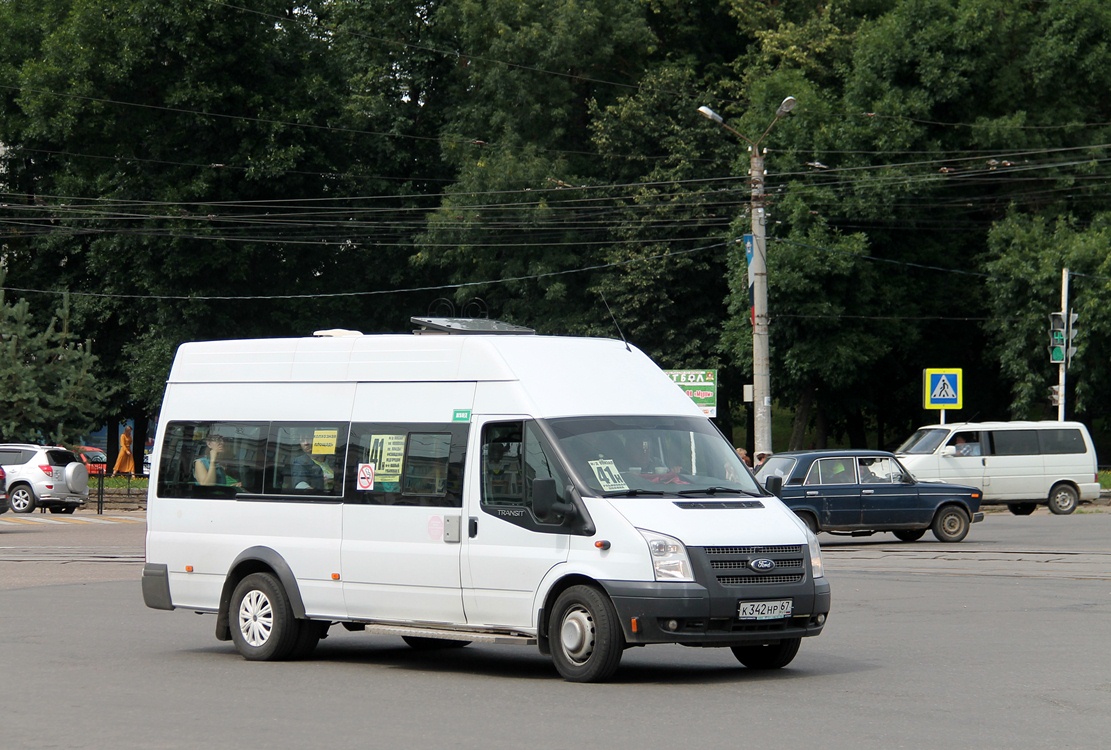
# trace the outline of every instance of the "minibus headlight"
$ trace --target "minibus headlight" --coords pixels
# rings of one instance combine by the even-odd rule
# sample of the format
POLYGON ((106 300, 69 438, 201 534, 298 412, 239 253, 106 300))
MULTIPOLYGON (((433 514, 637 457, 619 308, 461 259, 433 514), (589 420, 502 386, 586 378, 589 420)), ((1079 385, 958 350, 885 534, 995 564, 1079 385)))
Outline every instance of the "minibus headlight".
POLYGON ((812 573, 814 578, 824 577, 824 571, 820 545, 815 534, 808 529, 806 530, 812 573))
POLYGON ((638 529, 648 544, 656 581, 694 581, 693 570, 687 552, 683 543, 672 537, 648 530, 638 529))

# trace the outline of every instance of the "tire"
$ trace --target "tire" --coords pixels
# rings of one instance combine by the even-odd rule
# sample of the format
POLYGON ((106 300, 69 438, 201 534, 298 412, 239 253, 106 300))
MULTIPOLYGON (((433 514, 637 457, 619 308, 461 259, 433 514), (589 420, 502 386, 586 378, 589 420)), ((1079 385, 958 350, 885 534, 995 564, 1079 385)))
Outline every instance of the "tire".
POLYGON ((812 533, 816 534, 820 531, 817 520, 811 513, 805 512, 795 513, 804 523, 812 533))
POLYGON ((931 529, 938 541, 948 543, 960 542, 967 536, 971 523, 968 515, 961 507, 950 505, 940 509, 935 517, 931 529))
POLYGON ((1032 514, 1037 507, 1037 503, 1015 503, 1008 506, 1011 513, 1017 516, 1027 516, 1032 514))
POLYGON ((901 529, 892 532, 897 539, 904 542, 913 542, 918 540, 924 536, 926 529, 901 529))
POLYGON ((89 481, 89 474, 86 465, 78 460, 65 466, 63 471, 64 477, 64 482, 70 493, 81 494, 87 492, 89 481))
POLYGON ((308 658, 316 648, 320 640, 325 637, 331 623, 326 621, 312 620, 296 620, 298 631, 297 636, 288 658, 298 660, 308 658))
POLYGON ((741 646, 731 647, 732 652, 739 662, 749 669, 758 670, 765 670, 778 669, 786 666, 793 660, 800 648, 801 638, 789 638, 780 640, 777 644, 763 645, 741 646))
POLYGON ((1052 488, 1049 495, 1048 506, 1052 514, 1059 515, 1065 515, 1072 514, 1077 508, 1079 504, 1079 496, 1075 488, 1067 484, 1061 483, 1052 488))
POLYGON ((288 659, 297 643, 301 630, 299 621, 295 619, 288 597, 277 578, 269 573, 255 573, 247 576, 235 587, 229 606, 229 620, 232 638, 236 648, 245 659, 253 661, 275 661, 288 659))
POLYGON ((470 644, 470 641, 411 636, 402 636, 403 641, 409 646, 414 649, 423 651, 430 650, 453 649, 462 648, 470 644))
POLYGON ((14 488, 9 489, 9 503, 11 510, 15 513, 25 514, 33 512, 37 506, 37 502, 33 492, 29 486, 21 483, 14 488))
POLYGON ((549 622, 550 647, 554 664, 563 678, 572 682, 602 682, 611 677, 619 666, 624 646, 624 638, 618 622, 616 612, 608 598, 598 590, 588 586, 571 586, 559 596, 554 605, 549 622))
POLYGON ((53 514, 73 514, 77 507, 73 505, 65 505, 63 506, 49 506, 49 512, 53 514))

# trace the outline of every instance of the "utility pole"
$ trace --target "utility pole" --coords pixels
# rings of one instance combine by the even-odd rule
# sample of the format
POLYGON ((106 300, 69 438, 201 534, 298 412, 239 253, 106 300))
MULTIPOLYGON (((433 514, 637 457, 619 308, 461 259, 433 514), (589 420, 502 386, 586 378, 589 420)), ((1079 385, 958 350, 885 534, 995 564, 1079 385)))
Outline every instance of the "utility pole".
POLYGON ((697 110, 705 117, 717 123, 746 142, 749 146, 751 199, 750 205, 753 242, 753 256, 749 270, 753 292, 753 391, 754 413, 754 456, 772 452, 770 365, 767 262, 766 255, 766 215, 764 203, 764 154, 761 150, 760 145, 779 119, 791 111, 797 103, 795 97, 787 96, 779 106, 772 121, 758 139, 752 140, 725 123, 722 117, 705 105, 697 110))
POLYGON ((1061 309, 1066 328, 1066 338, 1065 342, 1066 352, 1065 356, 1058 366, 1058 421, 1065 421, 1066 392, 1066 374, 1068 357, 1067 350, 1071 343, 1068 339, 1068 330, 1070 316, 1068 286, 1069 272, 1067 268, 1063 268, 1062 273, 1061 296, 1061 309))

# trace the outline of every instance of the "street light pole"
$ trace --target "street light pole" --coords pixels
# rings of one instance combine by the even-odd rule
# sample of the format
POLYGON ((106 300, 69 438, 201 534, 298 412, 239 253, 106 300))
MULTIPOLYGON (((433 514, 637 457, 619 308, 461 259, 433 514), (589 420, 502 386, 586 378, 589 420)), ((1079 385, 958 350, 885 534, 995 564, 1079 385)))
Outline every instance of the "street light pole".
POLYGON ((774 118, 759 138, 752 140, 724 122, 723 118, 707 106, 700 107, 698 112, 748 143, 750 156, 751 222, 753 241, 753 258, 749 269, 753 290, 753 389, 754 411, 754 455, 772 452, 771 396, 770 379, 770 351, 768 329, 767 271, 766 252, 766 221, 764 201, 764 156, 759 146, 779 119, 792 110, 797 103, 794 97, 787 96, 778 108, 774 118))

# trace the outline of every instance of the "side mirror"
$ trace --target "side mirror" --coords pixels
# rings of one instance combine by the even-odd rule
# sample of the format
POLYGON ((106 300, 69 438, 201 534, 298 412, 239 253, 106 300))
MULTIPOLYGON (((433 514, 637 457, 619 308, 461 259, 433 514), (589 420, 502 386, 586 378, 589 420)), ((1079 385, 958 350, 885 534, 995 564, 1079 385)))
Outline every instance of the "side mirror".
POLYGON ((941 450, 940 455, 948 457, 957 456, 957 450, 956 446, 952 445, 945 445, 941 450))
POLYGON ((782 496, 783 479, 780 475, 773 474, 766 479, 764 485, 766 490, 778 497, 782 496))
POLYGON ((553 516, 559 515, 570 517, 575 515, 576 509, 573 504, 557 501, 556 482, 554 478, 537 478, 532 481, 532 505, 534 514, 543 522, 553 522, 553 516))

